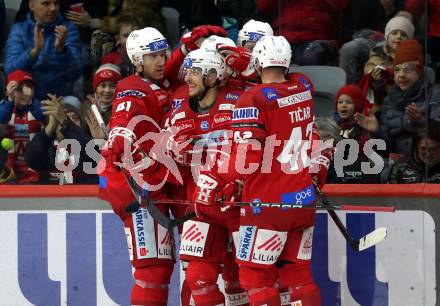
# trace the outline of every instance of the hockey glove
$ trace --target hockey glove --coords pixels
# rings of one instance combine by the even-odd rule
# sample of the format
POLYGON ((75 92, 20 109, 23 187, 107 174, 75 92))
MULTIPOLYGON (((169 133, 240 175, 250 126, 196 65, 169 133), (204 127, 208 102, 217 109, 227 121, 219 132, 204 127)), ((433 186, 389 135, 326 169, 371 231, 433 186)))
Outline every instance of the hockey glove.
POLYGON ((208 172, 201 172, 197 182, 197 186, 193 195, 193 202, 196 208, 197 213, 197 206, 212 206, 216 205, 218 200, 220 200, 220 192, 225 185, 224 181, 218 177, 208 172))
POLYGON ((202 25, 192 29, 192 31, 187 33, 181 37, 182 47, 182 53, 186 54, 194 50, 198 49, 201 43, 202 39, 212 35, 215 35, 225 37, 227 36, 227 33, 222 27, 210 25, 202 25))
POLYGON ((322 189, 326 182, 327 178, 328 171, 330 164, 333 159, 334 152, 334 148, 327 148, 322 151, 320 155, 315 158, 312 158, 311 163, 311 169, 312 177, 314 181, 318 188, 322 189))
POLYGON ((233 69, 239 72, 245 71, 248 67, 251 59, 251 55, 249 51, 242 47, 236 47, 224 45, 218 45, 217 48, 218 52, 224 56, 226 64, 233 69))

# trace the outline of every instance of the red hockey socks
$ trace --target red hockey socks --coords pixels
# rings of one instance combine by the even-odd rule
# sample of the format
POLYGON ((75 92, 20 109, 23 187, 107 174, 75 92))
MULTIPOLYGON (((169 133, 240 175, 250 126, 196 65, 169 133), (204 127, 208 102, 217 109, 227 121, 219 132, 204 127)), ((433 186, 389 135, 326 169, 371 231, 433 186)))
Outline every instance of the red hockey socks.
POLYGON ((280 306, 281 304, 280 299, 279 292, 276 288, 270 287, 265 287, 263 288, 259 288, 251 289, 248 291, 249 297, 249 304, 252 306, 280 306))
POLYGON ((319 289, 315 283, 311 283, 305 286, 295 287, 289 287, 291 302, 292 306, 321 306, 321 297, 319 289))
POLYGON ((220 270, 219 264, 215 263, 195 261, 190 261, 186 271, 186 280, 191 290, 192 296, 196 306, 205 306, 224 305, 225 301, 223 293, 219 289, 217 285, 217 281, 220 270))

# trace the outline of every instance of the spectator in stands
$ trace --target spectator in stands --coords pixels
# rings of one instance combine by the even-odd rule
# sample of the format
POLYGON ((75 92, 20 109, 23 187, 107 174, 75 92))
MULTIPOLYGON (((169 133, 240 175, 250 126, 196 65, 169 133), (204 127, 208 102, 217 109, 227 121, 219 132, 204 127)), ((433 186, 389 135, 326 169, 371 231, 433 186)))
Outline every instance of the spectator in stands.
POLYGON ((85 151, 87 143, 91 140, 90 132, 82 126, 82 119, 80 113, 81 103, 78 98, 73 96, 59 97, 49 94, 49 99, 42 101, 42 107, 46 116, 48 116, 48 123, 32 140, 29 144, 25 157, 27 162, 31 168, 41 173, 41 178, 40 182, 49 183, 97 183, 98 179, 96 174, 88 174, 83 171, 83 162, 92 162, 94 168, 97 164, 85 151), (69 152, 69 148, 58 146, 63 139, 74 139, 78 141, 81 149, 78 157, 77 152, 69 152), (79 165, 72 171, 59 171, 60 165, 74 164, 76 159, 79 165))
POLYGON ((340 129, 340 135, 342 139, 353 139, 357 141, 359 145, 359 153, 363 152, 363 147, 365 143, 369 138, 368 132, 358 125, 355 120, 355 113, 363 113, 363 106, 367 103, 360 88, 355 85, 346 85, 339 90, 336 96, 336 111, 334 115, 334 119, 340 129))
POLYGON ((342 46, 339 51, 339 66, 345 70, 347 77, 347 83, 351 84, 358 83, 361 79, 363 75, 363 68, 369 57, 370 49, 374 47, 377 43, 385 41, 383 35, 386 23, 398 12, 404 9, 405 0, 351 0, 343 13, 342 24, 342 32, 343 42, 350 40, 342 46))
POLYGON ((369 108, 373 107, 372 112, 376 112, 381 106, 383 99, 389 92, 394 83, 393 72, 393 62, 395 53, 402 40, 414 38, 413 37, 415 29, 411 21, 407 18, 403 16, 396 16, 387 23, 385 30, 385 37, 386 41, 377 45, 370 50, 370 56, 364 67, 364 77, 362 81, 361 80, 363 91, 370 103, 369 108))
POLYGON ((380 175, 363 173, 362 168, 362 163, 371 163, 369 156, 369 152, 364 152, 364 144, 369 138, 368 131, 359 126, 355 120, 355 114, 362 113, 364 105, 367 103, 360 88, 355 85, 350 84, 343 87, 338 91, 336 99, 336 111, 334 115, 334 119, 340 129, 340 135, 341 139, 352 139, 357 142, 358 148, 353 148, 353 144, 349 144, 345 146, 343 151, 336 151, 333 163, 328 172, 328 182, 337 183, 378 183, 380 179, 380 175), (353 154, 353 152, 358 152, 355 160, 350 164, 342 167, 342 160, 350 160, 349 154, 353 154))
POLYGON ((117 47, 117 49, 103 56, 101 60, 101 64, 111 63, 116 65, 120 67, 121 74, 123 78, 130 75, 134 73, 126 51, 126 41, 130 33, 135 30, 140 29, 141 23, 136 17, 128 15, 123 15, 117 19, 117 25, 115 38, 117 47))
POLYGON ((82 72, 81 45, 78 32, 74 24, 63 19, 59 12, 59 1, 55 0, 30 0, 29 5, 30 10, 25 21, 13 24, 7 41, 5 55, 5 72, 9 74, 14 70, 23 69, 31 72, 35 80, 35 97, 41 100, 49 93, 60 95, 68 95, 72 94, 73 88, 73 84, 80 76, 82 72))
POLYGON ((388 182, 392 184, 419 183, 440 183, 440 139, 436 138, 428 127, 428 130, 424 129, 416 129, 413 134, 411 151, 409 155, 403 157, 396 162, 392 168, 390 177, 388 182))
POLYGON ((340 17, 343 10, 348 5, 348 0, 283 0, 276 2, 269 0, 257 0, 257 6, 260 14, 268 17, 276 35, 281 35, 285 36, 292 46, 293 55, 292 60, 295 64, 302 65, 335 65, 337 61, 337 41, 341 39, 340 32, 340 17))
POLYGON ((119 67, 113 64, 102 64, 95 73, 93 80, 93 88, 96 94, 87 96, 89 102, 96 105, 101 114, 106 125, 107 125, 112 111, 112 103, 113 101, 117 83, 121 78, 119 67))
POLYGON ((425 79, 424 68, 424 60, 423 49, 419 42, 413 39, 402 41, 395 54, 393 63, 394 67, 394 76, 395 84, 384 100, 381 111, 371 116, 366 116, 362 114, 356 114, 356 122, 361 126, 371 132, 375 133, 386 142, 389 153, 405 154, 409 154, 411 146, 411 134, 414 128, 425 125, 428 119, 440 120, 440 89, 438 86, 431 84, 425 79))
POLYGON ((7 137, 13 140, 14 146, 9 150, 8 159, 8 165, 13 168, 17 176, 19 183, 28 183, 38 181, 38 174, 34 171, 30 170, 25 161, 24 155, 28 145, 34 136, 41 128, 41 123, 45 121, 45 117, 41 108, 41 104, 39 100, 34 98, 34 91, 35 83, 31 74, 21 70, 17 70, 8 75, 6 92, 7 97, 0 102, 0 125, 3 125, 7 131, 7 137))

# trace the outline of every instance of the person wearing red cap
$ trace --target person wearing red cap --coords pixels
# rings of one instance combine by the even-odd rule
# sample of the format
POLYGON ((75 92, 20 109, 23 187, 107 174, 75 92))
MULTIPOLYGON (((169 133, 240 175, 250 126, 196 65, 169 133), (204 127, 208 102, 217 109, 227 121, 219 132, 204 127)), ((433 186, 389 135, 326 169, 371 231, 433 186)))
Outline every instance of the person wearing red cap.
POLYGON ((14 146, 8 151, 8 164, 15 170, 19 183, 34 182, 38 180, 38 175, 34 171, 30 170, 27 164, 24 160, 24 155, 28 144, 32 138, 41 128, 41 123, 46 121, 46 120, 41 108, 41 102, 34 98, 34 80, 31 74, 22 70, 16 70, 7 75, 7 79, 6 98, 0 101, 0 123, 7 131, 8 137, 12 139, 14 146))
POLYGON ((336 111, 334 115, 334 119, 340 128, 340 137, 347 139, 355 139, 359 145, 359 152, 362 152, 364 144, 368 139, 368 132, 360 127, 355 120, 355 113, 362 113, 365 102, 365 99, 360 88, 356 85, 346 85, 339 90, 336 97, 336 111))
POLYGON ((95 73, 93 80, 93 90, 95 91, 94 95, 88 95, 87 98, 92 104, 96 104, 102 115, 105 124, 108 124, 109 119, 111 115, 113 101, 117 83, 121 78, 120 68, 113 64, 108 63, 101 65, 95 73))

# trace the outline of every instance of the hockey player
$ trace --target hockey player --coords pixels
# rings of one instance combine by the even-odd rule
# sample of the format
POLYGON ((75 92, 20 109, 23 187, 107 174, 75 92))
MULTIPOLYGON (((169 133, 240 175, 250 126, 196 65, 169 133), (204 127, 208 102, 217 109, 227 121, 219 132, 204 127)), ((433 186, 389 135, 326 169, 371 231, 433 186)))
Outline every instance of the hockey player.
MULTIPOLYGON (((168 106, 168 90, 173 84, 167 84, 163 76, 176 76, 187 50, 197 45, 197 41, 212 34, 227 35, 223 28, 215 26, 199 26, 182 39, 182 49, 176 49, 167 63, 165 61, 167 42, 163 35, 155 29, 149 27, 131 32, 127 40, 127 54, 137 73, 124 79, 117 85, 111 118, 109 124, 110 130, 108 142, 101 153, 105 158, 106 164, 100 163, 102 172, 100 176, 100 198, 110 202, 114 211, 123 221, 126 233, 130 256, 134 269, 135 284, 131 294, 132 305, 167 305, 168 287, 174 263, 172 235, 164 228, 154 221, 145 209, 141 208, 131 211, 126 211, 134 198, 123 174, 115 164, 125 159, 134 162, 129 174, 136 177, 139 185, 149 184, 151 198, 156 199, 164 197, 163 189, 159 188, 167 177, 168 170, 160 161, 153 159, 158 156, 149 152, 154 146, 154 141, 149 140, 139 144, 136 142, 147 134, 158 135, 159 125, 168 106), (136 124, 130 124, 141 116, 148 119, 136 124)), ((164 205, 159 208, 167 215, 169 209, 164 205)))
POLYGON ((273 30, 271 26, 267 23, 251 19, 245 23, 240 31, 239 30, 237 41, 237 45, 245 48, 252 52, 253 49, 257 41, 261 38, 265 36, 273 36, 273 30))
MULTIPOLYGON (((222 171, 222 165, 200 173, 193 199, 197 210, 218 205, 219 195, 228 183, 242 177, 245 178, 242 200, 247 201, 277 202, 309 205, 313 203, 316 197, 311 174, 309 173, 314 107, 310 90, 300 82, 294 82, 286 80, 286 70, 289 66, 291 57, 291 47, 284 37, 265 36, 258 41, 253 51, 255 69, 263 84, 254 87, 242 95, 235 108, 232 121, 235 142, 229 162, 229 171, 222 171), (237 165, 245 159, 247 165, 258 165, 256 171, 250 174, 241 174, 237 165)), ((310 269, 314 216, 314 210, 285 210, 273 208, 254 209, 250 208, 242 208, 240 215, 240 225, 239 246, 236 254, 240 267, 240 282, 242 287, 248 290, 250 305, 280 305, 280 298, 276 283, 277 279, 289 288, 291 305, 320 306, 320 292, 313 279, 310 269)))
MULTIPOLYGON (((195 187, 193 175, 197 176, 200 163, 208 163, 213 158, 220 157, 217 152, 230 144, 231 135, 230 130, 230 124, 235 103, 243 92, 242 88, 228 84, 221 86, 224 82, 226 66, 224 60, 220 54, 202 44, 200 49, 189 53, 184 62, 185 85, 176 90, 170 100, 174 107, 170 114, 166 124, 177 129, 176 142, 183 142, 189 139, 193 139, 192 145, 183 152, 172 152, 176 159, 181 164, 181 173, 184 173, 187 194, 186 198, 191 200, 195 187)), ((186 281, 190 288, 196 305, 219 305, 224 304, 225 298, 217 286, 217 279, 227 255, 227 249, 228 239, 231 233, 238 230, 239 210, 232 209, 222 212, 216 208, 199 213, 198 218, 185 222, 182 234, 180 250, 180 258, 188 263, 186 269, 186 281)), ((228 266, 224 275, 226 296, 237 305, 243 305, 247 303, 247 297, 239 286, 237 274, 228 266)), ((235 183, 231 183, 227 188, 232 194, 236 187, 235 183)), ((232 261, 227 265, 234 265, 232 261)))
MULTIPOLYGON (((134 270, 135 284, 132 289, 130 302, 134 305, 167 305, 168 287, 174 263, 171 239, 164 239, 169 234, 167 230, 153 221, 145 209, 139 208, 132 212, 125 211, 128 205, 134 198, 122 172, 116 167, 115 162, 120 162, 124 158, 131 158, 135 162, 148 164, 140 174, 147 183, 153 185, 159 185, 165 176, 165 170, 162 164, 147 156, 143 152, 150 153, 151 143, 147 142, 136 145, 136 141, 148 132, 159 132, 154 124, 161 121, 164 111, 162 106, 167 104, 168 92, 157 85, 162 79, 164 73, 166 50, 168 45, 164 36, 156 29, 147 27, 143 29, 131 32, 127 40, 127 51, 129 59, 136 69, 136 74, 123 79, 117 85, 112 113, 109 123, 110 132, 106 146, 101 153, 106 158, 106 169, 101 173, 100 182, 100 197, 110 202, 114 211, 123 221, 127 238, 130 257, 134 270), (142 122, 133 127, 129 127, 134 117, 141 115, 151 118, 150 122, 142 122)), ((160 198, 162 190, 158 189, 153 193, 152 198, 160 198)))

